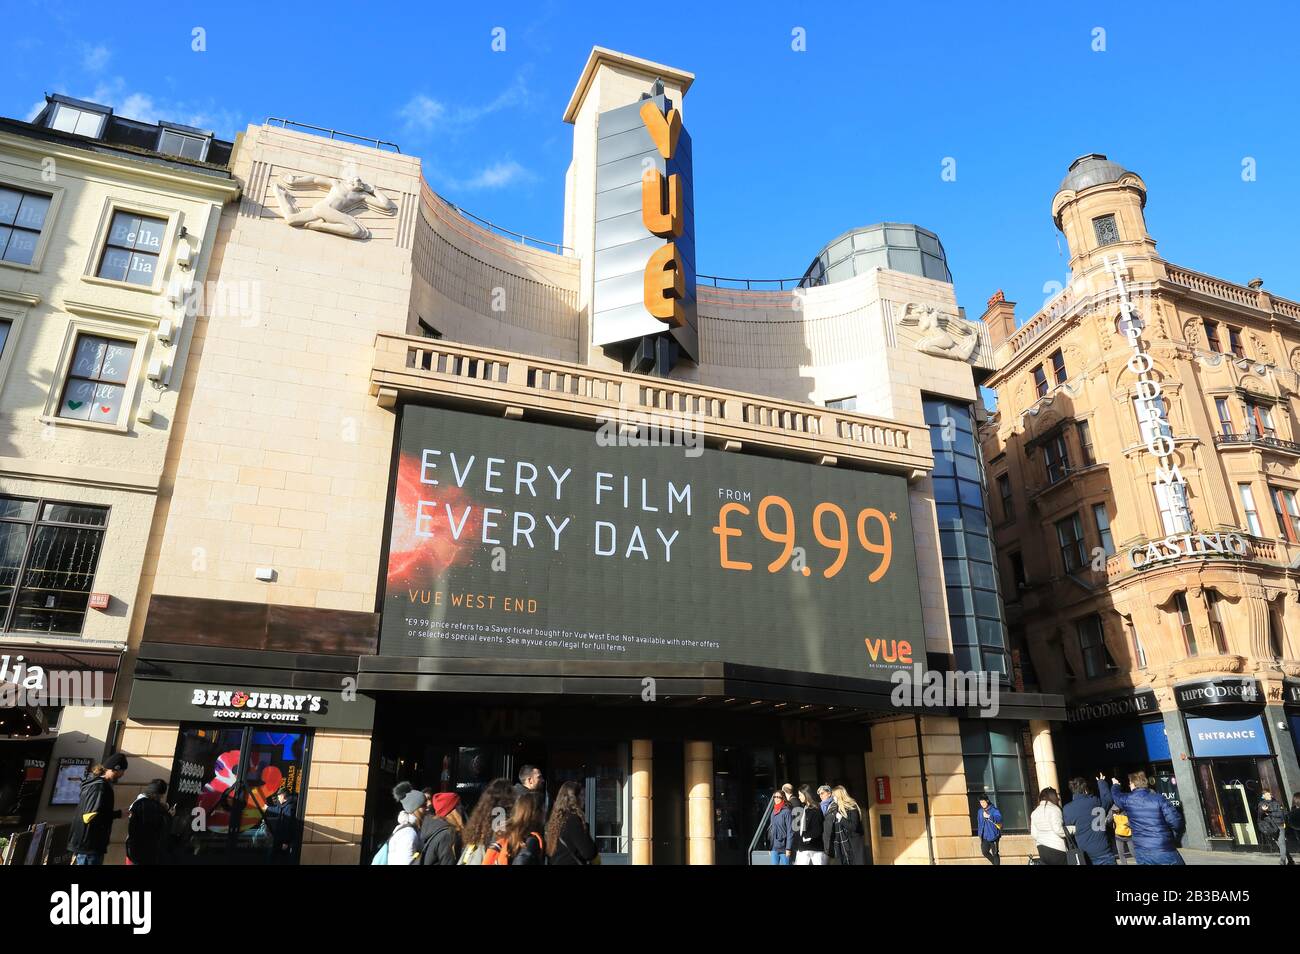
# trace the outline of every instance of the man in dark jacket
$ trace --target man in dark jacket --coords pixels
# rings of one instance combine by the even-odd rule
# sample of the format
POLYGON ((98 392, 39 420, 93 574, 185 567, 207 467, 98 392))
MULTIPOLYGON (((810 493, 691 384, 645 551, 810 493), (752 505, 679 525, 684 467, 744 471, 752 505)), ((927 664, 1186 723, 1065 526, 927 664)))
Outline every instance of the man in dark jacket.
POLYGON ((786 803, 784 793, 779 790, 773 796, 773 812, 770 822, 770 845, 772 865, 791 865, 791 860, 793 831, 792 830, 790 806, 786 803))
POLYGON ((1284 828, 1287 818, 1287 809, 1281 802, 1273 798, 1271 791, 1263 790, 1256 811, 1256 820, 1260 836, 1265 839, 1275 841, 1279 850, 1280 864, 1286 867, 1290 862, 1286 834, 1284 828))
POLYGON ((121 817, 122 811, 115 809, 113 786, 125 773, 128 762, 123 754, 115 753, 100 766, 95 766, 83 779, 77 813, 72 825, 67 848, 74 856, 73 863, 77 865, 102 865, 109 843, 113 819, 121 817))
POLYGON ((167 790, 167 783, 161 779, 155 779, 148 784, 131 805, 128 812, 128 832, 125 849, 127 858, 132 865, 154 865, 167 863, 166 838, 170 815, 162 799, 167 790))
POLYGON ((1115 865, 1116 861, 1106 831, 1106 815, 1112 802, 1108 785, 1098 785, 1098 793, 1104 797, 1094 796, 1086 779, 1077 776, 1069 781, 1072 798, 1062 811, 1063 823, 1072 832, 1078 848, 1085 854, 1092 865, 1115 865))
POLYGON ((979 806, 976 813, 976 823, 982 855, 994 866, 1000 866, 1000 844, 1002 816, 1000 810, 992 803, 988 794, 982 794, 978 800, 979 806))
POLYGON ((1184 822, 1181 812, 1164 796, 1150 789, 1145 771, 1129 773, 1130 792, 1126 793, 1121 790, 1118 779, 1112 778, 1111 795, 1114 803, 1128 819, 1131 830, 1134 859, 1138 865, 1180 865, 1185 864, 1176 847, 1176 834, 1182 830, 1184 822))

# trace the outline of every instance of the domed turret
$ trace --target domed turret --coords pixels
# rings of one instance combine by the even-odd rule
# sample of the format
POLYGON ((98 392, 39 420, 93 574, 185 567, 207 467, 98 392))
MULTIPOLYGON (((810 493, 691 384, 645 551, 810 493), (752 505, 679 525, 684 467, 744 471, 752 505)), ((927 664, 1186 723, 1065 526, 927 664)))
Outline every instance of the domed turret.
POLYGON ((1147 195, 1146 187, 1140 176, 1098 152, 1076 158, 1070 165, 1053 200, 1052 209, 1053 220, 1066 237, 1070 252, 1070 269, 1076 275, 1118 253, 1131 261, 1155 257, 1155 243, 1147 233, 1144 214, 1147 195))

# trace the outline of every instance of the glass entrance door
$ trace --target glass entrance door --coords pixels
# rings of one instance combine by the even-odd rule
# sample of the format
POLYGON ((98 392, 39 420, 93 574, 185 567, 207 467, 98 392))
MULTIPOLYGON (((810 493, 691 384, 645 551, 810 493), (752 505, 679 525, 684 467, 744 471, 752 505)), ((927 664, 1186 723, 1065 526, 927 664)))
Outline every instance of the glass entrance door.
POLYGON ((1231 839, 1234 848, 1256 848, 1262 843, 1255 822, 1255 815, 1261 792, 1266 789, 1276 794, 1281 791, 1273 760, 1260 758, 1224 758, 1197 760, 1196 771, 1208 833, 1212 837, 1231 839))

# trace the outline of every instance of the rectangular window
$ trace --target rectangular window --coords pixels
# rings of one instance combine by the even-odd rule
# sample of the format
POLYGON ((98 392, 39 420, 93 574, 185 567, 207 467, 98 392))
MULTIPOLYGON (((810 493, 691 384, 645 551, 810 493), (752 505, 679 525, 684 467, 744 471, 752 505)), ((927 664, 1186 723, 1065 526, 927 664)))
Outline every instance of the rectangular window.
POLYGON ((1153 398, 1145 399, 1138 397, 1133 398, 1136 418, 1139 425, 1141 439, 1144 444, 1150 443, 1154 438, 1162 436, 1172 437, 1172 428, 1168 421, 1166 404, 1163 397, 1159 395, 1153 398))
POLYGON ((1222 352, 1217 323, 1211 321, 1203 318, 1202 322, 1209 350, 1217 353, 1222 352))
POLYGON ((1226 651, 1226 637, 1221 595, 1216 591, 1208 588, 1206 594, 1211 635, 1214 641, 1214 647, 1220 654, 1226 651))
POLYGON ((1048 483, 1055 483, 1067 476, 1069 469, 1068 451, 1063 434, 1059 433, 1045 441, 1043 448, 1045 471, 1048 483))
POLYGON ((1186 650, 1189 656, 1197 656, 1197 649, 1194 629, 1185 593, 1179 592, 1175 597, 1175 605, 1179 620, 1179 624, 1184 641, 1186 650))
POLYGON ((1281 535, 1290 543, 1300 543, 1300 512, 1294 492, 1288 489, 1272 487, 1270 493, 1281 535))
POLYGON ((1052 365, 1054 382, 1057 384, 1063 384, 1067 379, 1066 369, 1062 351, 1058 349, 1051 354, 1050 359, 1052 365))
POLYGON ((1116 552, 1112 536, 1109 517, 1104 503, 1098 503, 1093 505, 1092 509, 1100 543, 1107 556, 1114 556, 1116 552))
POLYGON ((1262 536, 1262 529, 1255 503, 1253 497, 1253 490, 1249 483, 1238 484, 1240 501, 1242 506, 1248 531, 1252 535, 1258 537, 1262 536))
POLYGON ((79 635, 82 630, 108 514, 107 508, 0 496, 0 621, 5 631, 32 632, 56 635, 79 635))
POLYGON ((1027 582, 1022 555, 1018 552, 1009 553, 1009 561, 1012 572, 1012 579, 1014 584, 1018 590, 1026 588, 1027 582))
POLYGON ((1133 648, 1135 662, 1139 668, 1147 668, 1148 664, 1146 652, 1143 644, 1140 635, 1130 619, 1125 617, 1125 625, 1130 637, 1133 648))
POLYGON ((1085 668, 1086 678, 1098 678, 1118 668, 1105 645, 1100 615, 1094 614, 1077 622, 1077 629, 1081 652, 1085 668))
POLYGON ((1096 463, 1096 459, 1090 429, 1089 421, 1083 420, 1076 423, 1076 428, 1082 456, 1082 462, 1084 466, 1090 466, 1096 463))
POLYGON ((826 402, 827 409, 835 409, 849 411, 856 411, 857 407, 857 396, 842 397, 844 398, 834 399, 826 402))
POLYGON ((1228 399, 1220 397, 1215 399, 1216 408, 1221 434, 1226 437, 1230 436, 1234 433, 1229 404, 1228 399))
POLYGON ((5 319, 0 319, 0 358, 3 358, 8 339, 12 328, 12 322, 5 319))
POLYGON ((1002 813, 1002 831, 1007 832, 1027 832, 1029 824, 1028 774, 1026 770, 1021 725, 1010 721, 975 719, 964 720, 960 721, 961 747, 967 785, 973 832, 978 821, 979 797, 985 794, 1002 813))
POLYGON ((1271 439, 1276 437, 1271 415, 1271 410, 1268 406, 1254 402, 1248 401, 1245 404, 1248 432, 1252 439, 1264 438, 1271 439))
POLYGON ((1080 519, 1077 513, 1055 523, 1063 567, 1066 573, 1076 572, 1089 563, 1080 519))
POLYGON ((32 265, 52 198, 48 195, 0 186, 0 260, 22 265, 32 265))
POLYGON ((1014 503, 1009 476, 1010 475, 1005 474, 997 476, 997 485, 999 493, 1004 520, 1010 520, 1014 518, 1015 514, 1014 503))
POLYGON ((1156 482, 1153 487, 1165 535, 1190 532, 1191 528, 1190 515, 1187 508, 1186 485, 1182 483, 1174 483, 1156 482))
POLYGON ((134 355, 134 342, 111 339, 95 335, 81 334, 77 340, 63 395, 57 413, 61 418, 112 424, 117 424, 126 395, 126 384, 134 355))
POLYGON ((1098 246, 1105 246, 1119 242, 1120 238, 1117 227, 1115 215, 1106 215, 1093 219, 1094 232, 1096 237, 1098 246))
POLYGON ((152 285, 158 272, 163 240, 167 225, 167 220, 135 215, 129 212, 115 211, 96 275, 101 278, 147 286, 152 285))
POLYGON ((1033 375, 1035 386, 1036 395, 1041 398, 1047 394, 1049 389, 1048 381, 1043 366, 1039 365, 1033 369, 1033 375))
POLYGON ((1232 354, 1237 357, 1244 359, 1246 356, 1242 339, 1241 330, 1228 325, 1230 348, 1232 354))
POLYGON ((92 138, 99 138, 105 119, 105 114, 88 110, 83 110, 61 103, 57 105, 49 124, 49 128, 92 138))
POLYGON ((210 138, 184 133, 170 129, 163 129, 160 133, 158 147, 158 151, 165 154, 200 161, 205 160, 210 142, 210 138))

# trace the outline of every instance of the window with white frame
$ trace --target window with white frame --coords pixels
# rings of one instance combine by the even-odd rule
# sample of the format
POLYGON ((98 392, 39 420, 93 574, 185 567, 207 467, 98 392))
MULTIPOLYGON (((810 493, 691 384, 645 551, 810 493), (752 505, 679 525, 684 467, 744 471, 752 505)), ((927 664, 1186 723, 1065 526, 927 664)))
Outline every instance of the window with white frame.
POLYGON ((1186 485, 1182 483, 1158 481, 1153 485, 1158 508, 1165 535, 1190 532, 1191 528, 1190 516, 1187 506, 1186 485))
POLYGON ((158 273, 167 220, 138 215, 128 211, 115 210, 96 272, 96 277, 146 286, 152 285, 158 273))
POLYGON ((1107 556, 1114 556, 1116 552, 1111 530, 1109 517, 1105 503, 1097 503, 1092 506, 1093 515, 1102 549, 1107 556))
POLYGON ((1101 617, 1097 614, 1093 614, 1078 621, 1076 626, 1087 678, 1098 678, 1118 668, 1105 645, 1101 617))
POLYGON ((164 127, 160 133, 158 147, 158 151, 165 154, 201 161, 205 159, 211 139, 208 137, 164 127))
POLYGON ((1238 484, 1239 495, 1248 531, 1254 536, 1262 536, 1262 529, 1254 499, 1251 485, 1247 483, 1238 484))
POLYGON ((12 328, 12 321, 8 319, 0 318, 0 359, 3 358, 7 344, 12 328))
POLYGON ((59 103, 56 107, 54 113, 49 122, 49 128, 92 138, 99 138, 106 118, 106 114, 59 103))
POLYGON ((1172 437, 1173 433, 1172 428, 1168 421, 1168 408, 1162 395, 1151 398, 1134 397, 1133 402, 1142 442, 1147 444, 1155 437, 1172 437))
POLYGON ((32 265, 52 199, 50 195, 7 187, 0 187, 0 260, 21 265, 32 265))
POLYGON ((57 413, 60 418, 115 425, 119 420, 126 397, 126 387, 135 352, 135 342, 82 333, 78 335, 57 413))

